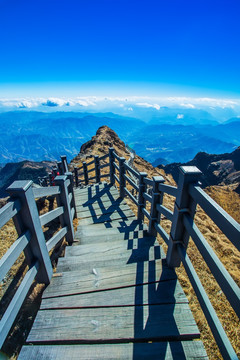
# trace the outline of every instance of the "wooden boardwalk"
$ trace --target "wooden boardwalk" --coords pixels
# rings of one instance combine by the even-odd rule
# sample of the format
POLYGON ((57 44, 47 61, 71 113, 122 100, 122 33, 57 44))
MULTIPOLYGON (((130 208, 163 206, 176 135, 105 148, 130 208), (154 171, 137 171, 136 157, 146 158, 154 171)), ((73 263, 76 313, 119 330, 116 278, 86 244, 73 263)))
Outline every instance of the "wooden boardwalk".
POLYGON ((74 245, 67 247, 65 257, 59 259, 57 272, 43 294, 41 306, 27 340, 27 344, 22 348, 19 359, 127 359, 208 359, 202 343, 198 339, 200 334, 189 307, 187 299, 177 279, 175 271, 166 266, 165 255, 155 238, 148 236, 145 225, 138 221, 124 200, 120 199, 117 189, 107 184, 96 184, 83 189, 74 190, 79 224, 75 237, 74 245))

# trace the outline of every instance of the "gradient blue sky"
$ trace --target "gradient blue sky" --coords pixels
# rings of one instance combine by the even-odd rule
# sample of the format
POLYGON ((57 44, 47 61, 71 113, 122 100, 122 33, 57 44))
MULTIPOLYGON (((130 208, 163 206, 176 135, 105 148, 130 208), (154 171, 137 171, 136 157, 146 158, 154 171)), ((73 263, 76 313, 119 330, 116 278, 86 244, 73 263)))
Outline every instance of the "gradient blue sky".
POLYGON ((118 0, 0 0, 0 96, 31 96, 114 95, 182 95, 240 97, 240 0, 188 0, 148 0, 144 1, 118 0))

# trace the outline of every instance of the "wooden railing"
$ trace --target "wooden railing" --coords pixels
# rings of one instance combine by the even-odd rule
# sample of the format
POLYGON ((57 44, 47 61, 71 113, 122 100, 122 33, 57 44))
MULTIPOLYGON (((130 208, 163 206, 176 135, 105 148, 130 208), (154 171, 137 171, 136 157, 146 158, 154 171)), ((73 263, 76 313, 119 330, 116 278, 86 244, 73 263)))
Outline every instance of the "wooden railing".
POLYGON ((29 266, 29 269, 0 322, 0 345, 1 347, 34 279, 48 285, 52 275, 52 268, 49 253, 65 236, 69 244, 73 242, 74 233, 72 220, 76 214, 73 186, 73 181, 76 187, 85 186, 94 182, 99 183, 103 178, 107 178, 111 184, 119 187, 120 197, 128 197, 137 207, 137 216, 139 220, 148 219, 148 232, 155 237, 158 233, 168 246, 166 259, 169 267, 178 267, 182 262, 207 320, 224 359, 238 359, 230 342, 187 254, 187 249, 190 236, 191 237, 236 314, 240 317, 240 292, 239 288, 214 252, 194 221, 197 203, 201 207, 232 243, 236 247, 236 251, 240 251, 240 225, 233 219, 214 201, 200 188, 199 181, 202 173, 195 167, 180 166, 178 187, 166 185, 162 176, 156 176, 151 179, 147 178, 147 173, 137 171, 128 165, 127 161, 110 148, 109 153, 101 157, 96 156, 88 162, 84 162, 81 168, 74 167, 74 175, 69 172, 66 157, 62 156, 58 166, 58 172, 65 175, 57 176, 54 180, 55 186, 37 188, 33 189, 31 181, 16 181, 8 189, 10 196, 9 202, 0 211, 0 228, 13 218, 18 235, 17 239, 0 261, 0 282, 16 260, 23 250, 29 266), (56 196, 57 202, 57 208, 39 217, 35 200, 46 196, 56 196), (60 218, 61 228, 50 240, 45 240, 42 227, 57 217, 60 218), (174 211, 172 211, 162 204, 165 193, 175 198, 174 211), (169 235, 161 224, 163 219, 171 220, 171 229, 169 235), (110 168, 107 173, 102 173, 103 168, 110 168))
POLYGON ((73 189, 73 174, 67 171, 64 175, 57 176, 54 181, 57 186, 33 188, 32 181, 15 181, 7 190, 10 196, 8 203, 0 210, 0 229, 12 218, 18 235, 17 239, 0 260, 0 282, 4 279, 6 275, 23 251, 24 253, 26 262, 28 266, 28 270, 21 283, 10 302, 0 321, 0 348, 1 348, 34 280, 36 280, 40 283, 49 284, 53 271, 49 254, 59 243, 65 237, 69 244, 73 243, 74 238, 73 219, 76 215, 75 203, 73 189), (56 197, 57 203, 56 208, 40 216, 37 208, 36 199, 56 197), (42 227, 52 221, 59 217, 61 228, 51 238, 46 241, 42 227))
POLYGON ((114 149, 110 147, 109 154, 88 163, 84 163, 80 171, 75 167, 75 183, 78 187, 83 180, 86 186, 90 181, 101 179, 100 169, 101 171, 100 161, 108 158, 109 162, 104 166, 109 166, 110 172, 103 177, 109 177, 110 184, 118 186, 121 198, 127 197, 138 207, 138 219, 142 220, 146 217, 149 222, 148 232, 154 236, 159 234, 168 246, 167 257, 167 262, 170 267, 179 267, 182 262, 187 273, 212 332, 224 359, 237 359, 237 356, 222 326, 210 301, 187 254, 187 249, 190 236, 191 237, 219 285, 238 317, 240 316, 240 289, 215 253, 194 222, 196 208, 198 204, 233 244, 236 248, 236 251, 240 251, 240 225, 230 216, 212 199, 200 188, 199 181, 202 172, 194 166, 182 166, 179 170, 179 179, 177 187, 164 184, 163 176, 156 176, 151 179, 147 178, 147 172, 138 172, 127 164, 125 158, 118 156, 114 149), (164 194, 169 194, 175 198, 174 212, 163 205, 164 194), (163 218, 171 220, 171 228, 170 235, 165 231, 161 223, 163 218), (95 171, 95 176, 88 177, 88 174, 95 171), (88 171, 88 166, 95 165, 88 171), (83 177, 82 181, 79 176, 83 177))

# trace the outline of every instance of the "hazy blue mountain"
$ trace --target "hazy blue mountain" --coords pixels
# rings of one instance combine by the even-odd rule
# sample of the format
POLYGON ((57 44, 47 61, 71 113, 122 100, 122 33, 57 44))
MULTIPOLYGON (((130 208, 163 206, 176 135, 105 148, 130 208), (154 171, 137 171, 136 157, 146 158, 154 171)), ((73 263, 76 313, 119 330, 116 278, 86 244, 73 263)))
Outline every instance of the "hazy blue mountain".
MULTIPOLYGON (((106 125, 115 131, 124 142, 129 144, 139 155, 155 165, 162 163, 181 162, 189 161, 200 151, 211 153, 221 153, 233 151, 236 146, 240 145, 240 118, 233 118, 221 124, 217 123, 215 116, 204 110, 192 109, 176 109, 163 107, 159 110, 155 109, 144 109, 145 113, 150 115, 149 122, 147 123, 133 117, 119 115, 111 113, 97 113, 93 114, 84 112, 40 112, 26 110, 0 113, 0 163, 15 162, 27 159, 37 161, 59 159, 60 155, 66 154, 69 160, 77 154, 82 144, 89 140, 101 125, 106 125)), ((136 116, 138 110, 133 109, 133 115, 136 116)))

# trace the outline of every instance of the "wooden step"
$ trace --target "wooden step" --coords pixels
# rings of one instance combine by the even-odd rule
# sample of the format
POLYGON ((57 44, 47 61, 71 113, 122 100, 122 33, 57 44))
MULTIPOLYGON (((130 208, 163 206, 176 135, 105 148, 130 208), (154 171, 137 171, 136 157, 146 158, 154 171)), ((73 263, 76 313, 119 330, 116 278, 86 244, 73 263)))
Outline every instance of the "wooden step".
POLYGON ((84 225, 108 222, 118 220, 124 219, 125 220, 130 220, 131 218, 135 218, 135 217, 134 213, 130 210, 126 210, 122 211, 123 210, 118 211, 118 210, 111 213, 99 216, 100 217, 95 216, 81 219, 79 221, 79 226, 82 225, 84 225))
POLYGON ((75 246, 67 246, 65 250, 65 257, 71 258, 73 256, 83 256, 81 257, 95 256, 95 255, 103 257, 108 256, 109 253, 116 254, 121 254, 124 252, 130 256, 132 251, 135 252, 139 251, 140 252, 148 253, 151 251, 157 251, 157 248, 160 253, 160 246, 156 239, 152 237, 145 237, 143 238, 135 239, 123 241, 112 241, 109 243, 103 242, 95 243, 94 245, 90 244, 82 244, 75 246), (156 249, 151 249, 153 247, 156 249))
POLYGON ((165 342, 143 343, 110 344, 80 345, 38 345, 32 346, 28 345, 24 345, 17 360, 57 360, 61 359, 82 360, 124 360, 128 359, 139 360, 147 360, 145 359, 157 360, 161 359, 166 360, 181 360, 185 359, 198 360, 207 360, 208 358, 202 342, 200 341, 184 341, 180 342, 165 342))
POLYGON ((122 287, 120 288, 110 289, 103 291, 96 291, 88 293, 75 294, 45 299, 42 300, 40 310, 53 309, 86 308, 99 307, 128 306, 169 304, 188 303, 187 299, 178 281, 176 280, 163 281, 143 285, 122 287))
POLYGON ((27 343, 58 343, 60 340, 62 344, 67 343, 85 343, 108 342, 113 342, 117 343, 127 341, 155 341, 178 340, 187 340, 199 338, 200 334, 189 307, 187 303, 181 304, 167 304, 157 305, 135 306, 101 308, 71 309, 39 310, 36 317, 30 333, 27 339, 27 343))
POLYGON ((88 209, 84 209, 83 211, 79 211, 79 208, 77 208, 77 215, 80 219, 92 217, 90 218, 95 219, 100 218, 106 215, 110 215, 117 212, 118 213, 122 213, 129 212, 131 211, 128 205, 126 204, 122 204, 114 203, 110 206, 105 208, 106 207, 100 207, 102 208, 95 209, 92 207, 91 207, 88 209))
POLYGON ((68 271, 73 271, 77 269, 82 266, 87 266, 88 263, 92 268, 99 267, 111 266, 115 265, 121 267, 129 264, 136 263, 136 264, 165 258, 165 254, 163 250, 160 246, 156 246, 148 248, 147 247, 140 249, 129 251, 120 252, 118 251, 109 251, 104 255, 104 259, 101 254, 97 254, 86 256, 73 256, 65 258, 60 258, 58 262, 58 266, 57 268, 59 272, 68 271))
POLYGON ((43 298, 62 296, 70 294, 79 294, 89 292, 125 287, 157 282, 165 282, 171 280, 176 280, 177 278, 175 271, 167 266, 165 259, 161 260, 138 263, 128 264, 124 266, 117 266, 116 262, 110 266, 109 263, 98 265, 92 262, 83 263, 79 263, 75 270, 64 272, 58 272, 52 279, 50 284, 43 293, 43 298))
POLYGON ((80 204, 76 203, 76 207, 79 214, 81 214, 81 212, 83 212, 87 210, 92 210, 96 211, 103 210, 110 208, 112 206, 123 205, 127 205, 126 201, 118 197, 118 198, 111 200, 108 199, 104 202, 100 201, 92 203, 88 203, 80 204))

